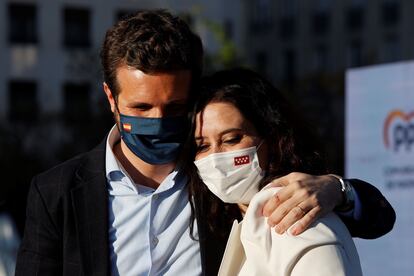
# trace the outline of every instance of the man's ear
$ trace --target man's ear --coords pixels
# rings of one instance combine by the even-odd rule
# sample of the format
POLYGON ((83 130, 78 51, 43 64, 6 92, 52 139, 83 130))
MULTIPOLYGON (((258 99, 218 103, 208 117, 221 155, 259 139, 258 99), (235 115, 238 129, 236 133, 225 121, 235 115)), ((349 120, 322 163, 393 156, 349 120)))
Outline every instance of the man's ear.
POLYGON ((111 110, 114 114, 116 110, 116 103, 113 95, 109 87, 106 83, 107 82, 103 82, 103 85, 104 91, 106 95, 108 101, 110 105, 111 109, 111 110))

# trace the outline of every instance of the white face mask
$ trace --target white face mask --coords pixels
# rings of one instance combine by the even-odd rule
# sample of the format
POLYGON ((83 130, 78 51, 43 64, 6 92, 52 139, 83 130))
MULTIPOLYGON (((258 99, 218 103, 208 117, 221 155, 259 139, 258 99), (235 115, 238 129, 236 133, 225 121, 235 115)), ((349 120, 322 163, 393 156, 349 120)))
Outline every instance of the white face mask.
POLYGON ((215 153, 194 162, 198 169, 200 177, 212 193, 213 193, 224 202, 229 203, 237 203, 248 204, 253 196, 258 192, 260 181, 264 178, 264 173, 260 167, 257 154, 257 150, 261 144, 257 147, 251 147, 239 150, 229 152, 215 153))

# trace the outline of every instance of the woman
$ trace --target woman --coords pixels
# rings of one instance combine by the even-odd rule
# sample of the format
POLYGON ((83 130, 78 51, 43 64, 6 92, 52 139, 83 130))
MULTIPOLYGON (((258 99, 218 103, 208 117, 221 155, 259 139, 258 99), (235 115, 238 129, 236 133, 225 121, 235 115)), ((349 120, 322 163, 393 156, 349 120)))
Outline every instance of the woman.
MULTIPOLYGON (((196 177, 190 178, 190 191, 193 196, 205 197, 210 207, 207 219, 212 231, 220 232, 231 219, 243 216, 242 223, 234 222, 228 241, 219 273, 221 275, 362 275, 357 252, 349 232, 339 218, 333 212, 315 222, 308 230, 297 236, 292 236, 288 231, 281 235, 269 228, 261 211, 263 204, 276 193, 278 188, 264 187, 270 180, 294 171, 300 171, 312 174, 325 174, 323 161, 308 133, 299 120, 295 118, 289 106, 280 93, 261 77, 245 68, 219 72, 204 81, 201 90, 201 95, 196 108, 194 138, 195 136, 195 162, 202 180, 208 189, 219 198, 210 198, 202 183, 196 177), (222 205, 217 199, 230 204, 222 205)), ((303 212, 298 206, 297 213, 303 212)))

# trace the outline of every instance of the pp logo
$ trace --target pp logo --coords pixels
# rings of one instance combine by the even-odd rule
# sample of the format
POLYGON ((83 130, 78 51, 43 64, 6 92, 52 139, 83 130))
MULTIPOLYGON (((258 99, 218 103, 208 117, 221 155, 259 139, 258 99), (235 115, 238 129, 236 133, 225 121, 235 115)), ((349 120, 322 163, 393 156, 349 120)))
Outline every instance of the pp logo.
POLYGON ((414 144, 414 111, 410 113, 405 113, 400 110, 395 110, 390 112, 385 120, 383 132, 384 139, 384 143, 385 147, 389 149, 391 148, 397 152, 401 149, 407 151, 411 151, 411 148, 414 144))

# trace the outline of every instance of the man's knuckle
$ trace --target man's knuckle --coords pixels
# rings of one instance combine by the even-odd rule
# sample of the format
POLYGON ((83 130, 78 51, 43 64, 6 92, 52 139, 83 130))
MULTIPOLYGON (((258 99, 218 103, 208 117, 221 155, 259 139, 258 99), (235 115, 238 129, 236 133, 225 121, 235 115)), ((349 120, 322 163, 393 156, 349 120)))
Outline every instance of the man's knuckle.
POLYGON ((279 214, 282 214, 280 215, 285 216, 289 211, 289 209, 287 207, 283 206, 279 206, 278 208, 279 214))
POLYGON ((311 192, 306 189, 303 189, 303 188, 299 190, 298 193, 301 198, 307 198, 311 197, 312 193, 311 195, 311 192))
POLYGON ((307 215, 308 221, 312 221, 316 219, 317 215, 317 213, 315 212, 309 212, 307 215))
POLYGON ((298 182, 300 181, 294 180, 296 181, 292 181, 290 184, 291 188, 295 189, 296 190, 300 189, 301 187, 300 183, 298 182))
POLYGON ((301 231, 306 227, 306 222, 302 219, 303 220, 299 220, 296 224, 295 226, 296 228, 297 229, 301 231))
POLYGON ((275 204, 274 206, 273 202, 271 202, 267 204, 263 207, 263 212, 267 214, 270 214, 275 208, 275 204))
POLYGON ((268 220, 268 224, 271 225, 275 225, 277 222, 273 217, 269 217, 268 220))
POLYGON ((273 196, 272 201, 276 204, 280 203, 281 201, 280 196, 277 192, 274 197, 273 196))
POLYGON ((310 197, 310 198, 313 205, 313 206, 318 207, 319 205, 319 207, 321 206, 321 202, 319 198, 317 196, 313 195, 310 197))
POLYGON ((293 178, 295 178, 297 176, 297 172, 291 172, 290 174, 289 172, 289 176, 293 178))
POLYGON ((299 218, 300 218, 304 215, 302 210, 299 208, 295 208, 292 210, 294 218, 298 219, 299 218))
POLYGON ((320 212, 321 214, 322 208, 321 206, 320 206, 316 206, 313 210, 313 212, 311 214, 315 215, 315 218, 320 212))
POLYGON ((286 223, 282 221, 283 222, 280 222, 277 224, 279 229, 282 231, 285 229, 286 229, 286 223))

